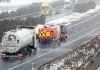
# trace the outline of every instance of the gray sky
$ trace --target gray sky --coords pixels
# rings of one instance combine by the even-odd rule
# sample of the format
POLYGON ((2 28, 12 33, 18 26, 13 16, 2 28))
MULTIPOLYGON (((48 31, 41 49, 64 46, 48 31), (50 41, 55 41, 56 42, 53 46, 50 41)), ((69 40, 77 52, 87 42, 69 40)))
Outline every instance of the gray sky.
POLYGON ((5 3, 7 2, 3 3, 0 3, 0 6, 8 6, 21 5, 27 5, 32 3, 33 2, 48 2, 57 1, 55 0, 11 0, 11 2, 5 3))

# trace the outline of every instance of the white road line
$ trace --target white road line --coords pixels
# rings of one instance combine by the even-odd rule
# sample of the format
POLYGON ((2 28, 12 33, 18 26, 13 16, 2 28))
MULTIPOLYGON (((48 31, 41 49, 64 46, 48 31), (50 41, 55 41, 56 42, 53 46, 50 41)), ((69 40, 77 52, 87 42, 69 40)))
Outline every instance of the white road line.
POLYGON ((23 65, 36 59, 46 55, 52 52, 51 50, 50 52, 48 52, 44 54, 33 59, 29 61, 27 61, 24 63, 18 65, 7 70, 12 70, 18 67, 23 65))
POLYGON ((97 70, 100 70, 100 67, 98 67, 97 70))
MULTIPOLYGON (((50 51, 42 55, 31 60, 30 61, 26 61, 26 62, 16 66, 9 69, 7 70, 12 70, 18 67, 23 65, 36 59, 46 55, 48 54, 61 48, 60 46, 60 48, 50 51)), ((98 14, 90 18, 79 23, 69 27, 70 28, 80 24, 85 22, 97 16, 98 15, 100 14, 98 14)), ((67 44, 68 45, 80 39, 82 39, 80 38, 78 39, 73 41, 67 44)), ((86 36, 81 37, 83 38, 84 37, 86 36)), ((94 32, 97 30, 93 31, 94 32)), ((90 33, 86 34, 87 35, 90 33)), ((63 47, 65 47, 64 45, 63 47)), ((69 25, 69 24, 68 23, 68 25, 69 25)))
MULTIPOLYGON (((53 51, 47 52, 47 53, 35 58, 31 60, 21 64, 16 66, 9 69, 7 70, 12 70, 20 66, 32 61, 45 55, 49 54, 51 52, 55 51, 54 49, 53 51)), ((83 23, 97 16, 98 14, 94 16, 89 19, 88 19, 84 21, 83 20, 83 23)), ((81 21, 80 23, 72 26, 73 27, 80 24, 81 23, 82 23, 81 21)), ((72 40, 72 42, 73 42, 73 41, 72 40)), ((70 43, 69 42, 69 44, 70 44, 70 43)))
POLYGON ((100 13, 99 13, 95 15, 94 16, 84 20, 74 25, 68 27, 68 28, 75 27, 75 26, 85 22, 89 20, 90 20, 98 15, 100 15, 100 13))
MULTIPOLYGON (((29 61, 27 61, 23 63, 13 67, 7 70, 12 70, 21 66, 34 60, 41 57, 46 55, 50 53, 59 49, 66 46, 66 45, 63 46, 57 49, 55 49, 44 54, 33 59, 29 61)), ((93 30, 85 35, 84 35, 81 37, 76 39, 71 42, 68 43, 67 45, 68 45, 82 38, 83 38, 88 35, 98 30, 100 27, 96 28, 95 30, 93 30)))
MULTIPOLYGON (((83 38, 88 35, 98 30, 98 27, 96 30, 92 31, 87 34, 82 36, 82 37, 76 39, 71 42, 70 42, 67 44, 68 45, 78 40, 83 38)), ((59 48, 52 51, 52 52, 61 48, 63 47, 61 47, 59 48)), ((34 64, 36 63, 32 63, 32 65, 34 64)), ((64 48, 66 45, 63 46, 64 48)), ((100 28, 100 27, 99 26, 99 28, 100 28)))

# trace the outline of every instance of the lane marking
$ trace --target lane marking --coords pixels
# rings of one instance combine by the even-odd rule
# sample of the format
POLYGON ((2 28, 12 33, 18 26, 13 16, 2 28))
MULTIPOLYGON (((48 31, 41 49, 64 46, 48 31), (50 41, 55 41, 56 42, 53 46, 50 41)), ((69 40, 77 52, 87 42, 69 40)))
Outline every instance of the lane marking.
POLYGON ((92 33, 98 30, 99 30, 100 27, 97 28, 96 26, 96 29, 91 31, 92 32, 89 32, 85 35, 81 36, 83 37, 77 38, 71 42, 68 43, 68 44, 61 47, 48 52, 42 55, 30 60, 31 61, 27 61, 23 63, 13 67, 7 70, 12 70, 19 67, 32 61, 46 55, 54 51, 59 50, 59 49, 68 45, 76 41, 85 37, 86 36, 87 36, 92 33))
MULTIPOLYGON (((12 70, 18 67, 23 65, 36 59, 48 54, 58 49, 55 49, 55 50, 48 52, 47 53, 35 58, 29 61, 26 61, 26 62, 16 66, 9 69, 7 70, 12 70)), ((80 24, 85 22, 93 18, 94 17, 95 17, 99 14, 96 15, 92 17, 91 18, 81 22, 78 24, 71 26, 73 27, 80 24)), ((73 40, 72 42, 74 42, 73 40)), ((69 44, 70 44, 70 43, 69 42, 69 44)), ((68 45, 68 44, 67 43, 67 45, 68 45)), ((64 47, 64 46, 63 45, 63 47, 64 47)))
POLYGON ((98 22, 97 24, 90 26, 87 27, 91 27, 84 30, 83 28, 81 32, 77 32, 77 34, 70 35, 74 37, 75 36, 82 33, 83 32, 87 31, 95 27, 100 25, 98 22))
POLYGON ((97 70, 100 70, 100 67, 98 67, 97 70))
MULTIPOLYGON (((56 49, 55 49, 44 54, 33 59, 29 61, 27 61, 21 64, 16 66, 9 69, 7 70, 12 70, 18 67, 23 65, 36 59, 46 55, 50 53, 59 49, 62 48, 61 46, 60 48, 56 49)), ((90 20, 98 15, 100 14, 98 14, 88 19, 81 22, 79 22, 79 23, 69 27, 70 28, 80 24, 85 22, 89 20, 90 20)), ((79 39, 77 37, 77 39, 73 41, 68 43, 67 45, 68 45, 84 37, 85 37, 85 35, 84 36, 79 38, 79 39)), ((87 37, 87 35, 92 33, 93 32, 95 32, 97 29, 93 31, 92 30, 91 33, 87 33, 89 34, 86 34, 87 37)), ((65 46, 66 45, 62 46, 65 47, 65 46)))
POLYGON ((89 17, 89 18, 82 21, 74 25, 67 27, 70 28, 75 27, 76 26, 89 20, 90 20, 95 17, 99 15, 100 15, 100 13, 97 14, 92 17, 89 17))
MULTIPOLYGON (((88 31, 88 34, 84 35, 81 37, 76 39, 71 42, 70 42, 66 45, 69 45, 74 42, 75 42, 80 39, 84 38, 84 37, 89 35, 93 33, 98 30, 100 29, 98 29, 99 27, 100 28, 99 26, 97 29, 96 27, 96 30, 93 31, 93 30, 89 33, 88 31)), ((52 52, 56 50, 60 50, 59 49, 67 46, 65 45, 61 47, 52 51, 52 52)), ((36 63, 32 63, 32 65, 34 64, 36 63)), ((71 48, 70 51, 72 50, 71 48)), ((68 46, 68 48, 69 48, 69 47, 68 46)))

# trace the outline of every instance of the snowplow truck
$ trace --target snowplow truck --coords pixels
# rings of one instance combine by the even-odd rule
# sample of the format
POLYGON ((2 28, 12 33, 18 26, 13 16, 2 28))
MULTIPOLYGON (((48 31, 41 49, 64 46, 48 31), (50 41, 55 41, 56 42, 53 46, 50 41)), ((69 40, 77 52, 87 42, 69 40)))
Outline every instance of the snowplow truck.
POLYGON ((65 42, 67 37, 67 27, 64 25, 44 25, 44 26, 38 29, 38 35, 39 43, 44 44, 52 43, 53 42, 57 40, 60 40, 60 42, 65 42))

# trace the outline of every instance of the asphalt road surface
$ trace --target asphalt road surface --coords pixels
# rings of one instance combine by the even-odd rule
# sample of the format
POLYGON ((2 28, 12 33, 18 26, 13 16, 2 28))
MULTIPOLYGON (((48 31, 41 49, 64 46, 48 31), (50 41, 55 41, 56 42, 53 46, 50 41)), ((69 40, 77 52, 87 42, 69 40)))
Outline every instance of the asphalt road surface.
POLYGON ((25 59, 22 61, 15 59, 10 60, 5 62, 0 59, 0 70, 32 70, 32 62, 33 64, 33 65, 35 68, 40 66, 41 65, 46 63, 51 60, 64 54, 65 53, 66 53, 77 47, 79 47, 79 45, 80 45, 84 42, 90 39, 91 39, 91 37, 92 33, 93 33, 99 30, 100 28, 100 22, 99 18, 100 20, 100 15, 97 15, 92 18, 84 21, 85 22, 78 23, 74 25, 71 24, 68 28, 68 38, 66 43, 62 43, 61 46, 62 47, 57 48, 53 49, 55 48, 50 48, 38 49, 37 54, 35 55, 33 55, 30 57, 23 58, 25 59))
POLYGON ((88 70, 100 70, 100 57, 96 57, 95 61, 96 59, 95 63, 94 63, 90 65, 88 70))

